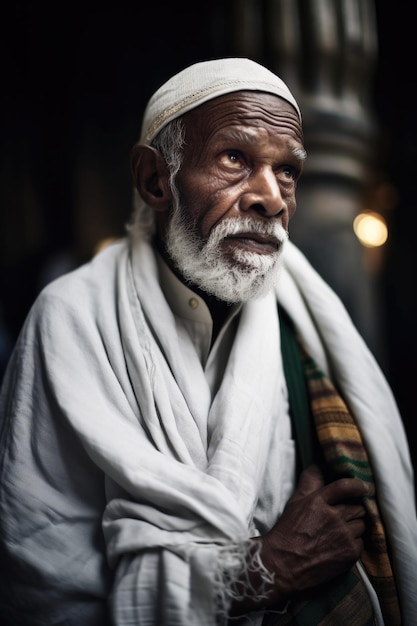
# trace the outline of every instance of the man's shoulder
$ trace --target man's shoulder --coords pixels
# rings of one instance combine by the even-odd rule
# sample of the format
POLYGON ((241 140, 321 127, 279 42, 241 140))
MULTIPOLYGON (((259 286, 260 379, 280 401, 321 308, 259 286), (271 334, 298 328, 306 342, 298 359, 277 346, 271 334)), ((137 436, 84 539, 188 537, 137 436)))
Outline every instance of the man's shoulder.
POLYGON ((92 324, 106 312, 110 313, 116 308, 117 292, 117 278, 120 265, 123 260, 123 254, 126 249, 126 244, 124 240, 110 245, 86 263, 56 278, 45 286, 36 298, 26 319, 25 326, 39 329, 44 334, 52 336, 61 327, 82 329, 92 324))
MULTIPOLYGON (((125 240, 120 240, 109 245, 91 258, 90 260, 66 273, 56 278, 46 285, 39 294, 38 299, 46 300, 57 298, 67 301, 74 301, 74 298, 87 295, 92 296, 101 288, 105 289, 107 285, 114 283, 114 280, 120 258, 126 248, 126 244, 125 240)), ((77 304, 83 304, 79 300, 77 304)))

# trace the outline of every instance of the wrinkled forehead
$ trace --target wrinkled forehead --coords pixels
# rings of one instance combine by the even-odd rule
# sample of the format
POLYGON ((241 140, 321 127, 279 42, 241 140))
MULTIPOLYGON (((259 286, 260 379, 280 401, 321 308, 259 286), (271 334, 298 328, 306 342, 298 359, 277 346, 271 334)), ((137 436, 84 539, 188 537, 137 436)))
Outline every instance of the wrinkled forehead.
POLYGON ((144 114, 141 133, 140 142, 149 144, 158 133, 167 123, 202 104, 222 95, 240 91, 259 91, 276 95, 290 103, 295 108, 301 124, 301 114, 298 104, 285 83, 276 75, 265 67, 249 59, 243 58, 227 58, 197 63, 183 70, 172 77, 155 92, 149 101, 144 114))
POLYGON ((239 143, 242 138, 246 144, 257 143, 263 138, 271 137, 285 139, 303 144, 302 128, 297 112, 289 102, 274 94, 256 91, 241 91, 222 95, 208 101, 185 113, 182 117, 185 133, 185 143, 187 147, 197 146, 197 151, 207 142, 225 140, 239 143))

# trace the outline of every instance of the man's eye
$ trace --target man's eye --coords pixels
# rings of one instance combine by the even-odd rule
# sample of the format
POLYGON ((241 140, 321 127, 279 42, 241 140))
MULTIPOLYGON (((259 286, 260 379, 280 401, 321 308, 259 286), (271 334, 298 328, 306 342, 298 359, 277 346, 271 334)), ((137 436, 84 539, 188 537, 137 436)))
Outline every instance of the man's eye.
POLYGON ((225 165, 229 167, 234 166, 232 167, 242 166, 242 157, 239 151, 233 150, 231 150, 224 153, 221 159, 224 165, 225 165))
POLYGON ((296 171, 293 167, 289 166, 285 166, 281 168, 280 169, 278 175, 280 177, 284 179, 291 179, 293 180, 297 178, 297 173, 296 171))

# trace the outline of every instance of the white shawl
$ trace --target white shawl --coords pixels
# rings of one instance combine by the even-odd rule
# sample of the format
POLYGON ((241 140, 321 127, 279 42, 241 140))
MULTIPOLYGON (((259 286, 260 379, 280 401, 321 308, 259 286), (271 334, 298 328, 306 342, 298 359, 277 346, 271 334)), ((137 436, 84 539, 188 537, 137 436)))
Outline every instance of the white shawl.
MULTIPOLYGON (((110 600, 115 625, 215 625, 219 596, 219 559, 234 558, 222 546, 247 540, 256 530, 257 515, 265 526, 272 525, 290 492, 292 477, 280 461, 279 445, 289 446, 284 401, 273 416, 268 409, 275 397, 282 398, 285 389, 281 362, 275 358, 279 338, 274 295, 246 305, 221 387, 212 404, 190 389, 174 331, 174 319, 159 288, 154 254, 147 244, 135 245, 131 256, 126 241, 109 247, 89 264, 49 285, 35 304, 22 333, 3 386, 0 409, 3 419, 14 418, 3 430, 3 483, 7 483, 7 497, 0 498, 0 514, 16 520, 4 535, 16 561, 29 560, 45 581, 44 588, 27 591, 27 598, 44 598, 58 615, 68 590, 77 597, 80 615, 87 615, 88 594, 104 599, 107 593, 103 566, 92 532, 105 507, 103 525, 108 562, 117 572, 110 600), (22 508, 34 508, 30 520, 22 516, 22 508), (105 475, 105 495, 100 492, 100 476, 105 475), (269 384, 271 373, 278 383, 276 389, 269 384), (74 550, 67 550, 69 537, 74 550)), ((358 421, 375 470, 381 508, 388 530, 406 626, 417 623, 415 580, 417 569, 417 531, 411 463, 400 417, 384 377, 337 298, 291 243, 285 252, 286 266, 279 283, 278 297, 293 318, 304 341, 320 366, 334 378, 358 421)), ((71 623, 96 624, 95 620, 76 621, 71 623)))

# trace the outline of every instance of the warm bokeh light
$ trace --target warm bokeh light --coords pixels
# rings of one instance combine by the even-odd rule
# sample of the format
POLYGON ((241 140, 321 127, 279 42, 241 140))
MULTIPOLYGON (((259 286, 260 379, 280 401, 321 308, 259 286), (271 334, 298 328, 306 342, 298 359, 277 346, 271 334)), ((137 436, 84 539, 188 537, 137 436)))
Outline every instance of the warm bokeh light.
POLYGON ((379 213, 373 212, 365 212, 357 215, 354 221, 353 226, 354 231, 360 242, 367 247, 378 247, 384 245, 388 238, 388 229, 385 219, 379 213))
POLYGON ((109 238, 105 238, 98 241, 94 249, 94 255, 98 254, 100 252, 106 247, 111 244, 117 241, 118 237, 107 237, 109 238))

